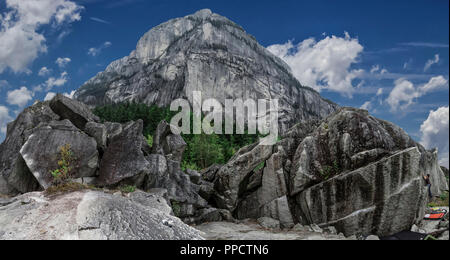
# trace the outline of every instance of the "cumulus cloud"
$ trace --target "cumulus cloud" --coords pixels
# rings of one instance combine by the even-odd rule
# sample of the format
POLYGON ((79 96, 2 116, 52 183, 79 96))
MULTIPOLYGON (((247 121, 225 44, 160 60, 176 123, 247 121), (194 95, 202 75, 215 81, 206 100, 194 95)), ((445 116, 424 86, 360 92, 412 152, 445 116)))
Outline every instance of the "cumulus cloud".
POLYGON ((53 99, 56 95, 56 93, 52 92, 48 92, 45 97, 44 100, 45 101, 47 101, 53 99))
POLYGON ((7 92, 7 102, 11 105, 16 105, 20 107, 21 108, 25 106, 31 100, 32 100, 33 95, 32 91, 30 91, 24 86, 19 89, 7 92))
POLYGON ((100 46, 95 48, 93 47, 88 50, 88 55, 93 56, 93 57, 97 56, 105 49, 111 46, 112 44, 112 43, 108 41, 104 43, 100 46))
POLYGON ((55 62, 60 68, 63 68, 71 62, 71 59, 66 57, 67 58, 63 58, 59 57, 55 62))
POLYGON ((39 70, 38 74, 39 76, 44 77, 50 74, 51 73, 51 69, 46 68, 48 67, 43 67, 39 70))
POLYGON ((435 111, 431 111, 428 118, 421 126, 421 131, 422 135, 421 142, 427 149, 437 148, 439 149, 440 161, 441 165, 449 167, 449 106, 445 107, 441 107, 435 111))
POLYGON ((360 108, 365 110, 369 110, 368 111, 372 109, 372 102, 370 101, 366 101, 360 108))
POLYGON ((424 93, 424 94, 429 92, 441 89, 447 86, 448 86, 448 80, 446 79, 442 76, 438 76, 430 79, 430 81, 419 88, 419 92, 424 93))
POLYGON ((62 86, 67 83, 68 79, 68 73, 66 72, 62 72, 59 78, 51 77, 45 82, 45 86, 47 91, 51 90, 54 87, 58 87, 62 86))
POLYGON ((3 106, 0 105, 0 133, 5 134, 6 132, 7 123, 9 123, 12 119, 9 115, 9 111, 7 107, 3 106))
POLYGON ((414 103, 415 99, 416 99, 430 92, 438 90, 442 88, 448 87, 448 80, 441 76, 430 78, 429 82, 421 86, 417 87, 411 82, 403 78, 397 79, 395 82, 395 86, 389 95, 386 101, 390 106, 392 111, 404 110, 414 103))
POLYGON ((355 89, 353 82, 364 71, 360 70, 351 69, 352 64, 358 63, 358 58, 363 50, 363 47, 356 38, 351 38, 349 34, 345 32, 345 37, 328 36, 318 42, 313 38, 307 39, 300 43, 295 45, 290 41, 284 44, 280 44, 269 46, 268 50, 285 61, 292 69, 294 76, 303 84, 311 87, 318 91, 325 89, 341 93, 342 94, 351 97, 355 89))
POLYGON ((427 61, 425 65, 424 70, 425 71, 429 70, 431 66, 438 63, 440 59, 439 55, 437 53, 434 58, 435 59, 431 59, 427 61))
POLYGON ((26 0, 6 0, 6 7, 4 12, 0 14, 0 73, 9 68, 14 72, 27 72, 29 64, 35 60, 40 54, 47 52, 46 40, 40 29, 42 26, 50 24, 56 28, 65 23, 71 23, 75 21, 79 21, 81 18, 80 14, 82 7, 71 1, 67 0, 42 0, 38 1, 26 0))

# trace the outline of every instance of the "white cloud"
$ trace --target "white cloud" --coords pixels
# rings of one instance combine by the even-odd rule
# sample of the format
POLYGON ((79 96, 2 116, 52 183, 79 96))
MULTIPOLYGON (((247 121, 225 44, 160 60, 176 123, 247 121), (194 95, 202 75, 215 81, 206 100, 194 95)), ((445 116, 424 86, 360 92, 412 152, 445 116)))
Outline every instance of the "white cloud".
POLYGON ((66 57, 67 58, 63 58, 59 57, 55 62, 60 68, 64 68, 67 64, 71 62, 71 59, 66 57))
POLYGON ((91 20, 97 22, 105 24, 110 24, 110 22, 100 18, 96 17, 90 17, 91 20))
POLYGON ((72 91, 69 93, 64 93, 63 95, 72 99, 73 99, 74 95, 76 91, 74 91, 76 90, 72 91))
POLYGON ((14 90, 7 93, 7 102, 12 105, 16 105, 20 107, 21 108, 25 106, 32 99, 33 95, 34 94, 30 91, 24 86, 19 89, 14 90))
POLYGON ((351 97, 355 89, 352 82, 364 71, 351 69, 351 65, 358 62, 359 55, 363 50, 363 46, 360 45, 358 39, 352 38, 346 32, 344 38, 333 36, 325 38, 318 42, 314 38, 307 39, 295 46, 291 42, 269 46, 267 49, 277 56, 284 60, 292 69, 294 76, 303 84, 311 87, 319 91, 326 89, 338 92, 344 95, 351 97))
POLYGON ((431 66, 438 63, 440 59, 439 55, 437 53, 434 58, 435 59, 431 59, 427 61, 425 65, 424 70, 425 71, 429 70, 431 66))
POLYGON ((438 43, 424 42, 410 42, 406 43, 401 43, 400 45, 408 46, 413 47, 419 47, 436 48, 449 48, 449 45, 447 44, 438 43))
POLYGON ((372 109, 372 105, 371 101, 368 101, 366 102, 360 107, 361 109, 368 110, 368 111, 372 109))
POLYGON ((425 93, 433 91, 444 88, 448 86, 448 80, 443 77, 444 76, 439 76, 431 78, 429 82, 419 88, 419 90, 421 93, 425 93))
POLYGON ((56 95, 56 93, 52 92, 48 92, 45 97, 44 100, 45 101, 47 101, 53 99, 56 95))
POLYGON ((51 90, 54 86, 58 87, 62 86, 67 83, 68 79, 68 73, 66 72, 62 72, 59 78, 50 77, 45 83, 46 89, 47 91, 51 90))
POLYGON ((51 73, 51 69, 46 68, 48 67, 43 67, 39 70, 38 74, 39 76, 44 77, 50 74, 51 73))
POLYGON ((403 64, 403 69, 406 70, 410 68, 413 62, 413 59, 411 58, 403 64))
POLYGON ((3 106, 0 105, 0 133, 4 134, 6 133, 6 129, 7 123, 9 123, 12 119, 9 115, 9 111, 7 107, 3 106))
POLYGON ((381 88, 380 87, 377 91, 375 96, 373 96, 370 100, 365 102, 360 108, 371 112, 374 113, 378 112, 376 111, 378 110, 374 108, 374 104, 378 104, 382 105, 383 103, 382 94, 383 96, 383 89, 381 88))
POLYGON ((39 55, 47 51, 46 40, 40 29, 42 26, 52 24, 55 29, 65 23, 70 23, 81 19, 80 13, 83 8, 70 0, 41 0, 37 1, 27 0, 6 0, 6 7, 0 15, 0 73, 9 68, 15 73, 28 71, 28 67, 39 55))
POLYGON ((88 55, 93 56, 93 57, 97 56, 105 49, 113 45, 112 44, 112 43, 108 41, 107 41, 100 46, 95 48, 93 47, 88 50, 88 55))
POLYGON ((372 66, 372 67, 370 71, 371 74, 372 72, 372 74, 380 70, 380 66, 379 65, 376 65, 372 66))
POLYGON ((381 88, 379 88, 377 92, 376 96, 381 96, 383 93, 383 89, 381 88))
POLYGON ((421 131, 422 135, 421 142, 427 149, 438 148, 440 157, 440 163, 444 166, 449 167, 449 106, 445 107, 441 107, 435 111, 431 111, 428 118, 421 126, 421 131))
POLYGON ((391 111, 404 110, 414 103, 414 100, 428 93, 448 86, 448 80, 441 76, 430 78, 429 82, 419 87, 415 87, 413 83, 403 78, 401 78, 395 81, 395 86, 386 101, 387 101, 391 108, 391 111))

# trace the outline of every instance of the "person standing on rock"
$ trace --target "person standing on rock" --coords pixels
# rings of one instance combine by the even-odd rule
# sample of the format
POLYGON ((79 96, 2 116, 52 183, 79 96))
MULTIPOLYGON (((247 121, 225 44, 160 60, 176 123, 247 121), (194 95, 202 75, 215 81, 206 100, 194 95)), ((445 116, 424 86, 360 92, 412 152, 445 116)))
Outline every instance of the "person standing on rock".
POLYGON ((431 189, 432 183, 431 185, 430 174, 425 175, 427 176, 423 176, 424 179, 426 183, 426 185, 428 189, 428 194, 430 199, 434 198, 433 197, 431 189))

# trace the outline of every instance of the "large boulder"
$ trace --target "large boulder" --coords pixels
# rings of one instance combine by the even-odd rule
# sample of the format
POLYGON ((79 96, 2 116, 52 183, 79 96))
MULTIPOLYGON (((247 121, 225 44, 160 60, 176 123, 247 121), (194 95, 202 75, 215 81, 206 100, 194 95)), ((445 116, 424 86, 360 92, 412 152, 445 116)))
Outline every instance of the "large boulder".
POLYGON ((23 193, 36 190, 39 188, 39 184, 29 170, 20 154, 20 150, 27 140, 30 134, 30 130, 36 127, 40 124, 44 124, 54 120, 58 120, 59 116, 52 111, 49 106, 49 102, 39 102, 34 105, 26 109, 18 115, 17 119, 9 124, 7 128, 7 133, 5 141, 0 146, 0 194, 15 195, 19 193, 23 193))
POLYGON ((152 154, 161 154, 175 161, 181 162, 184 151, 187 145, 181 136, 179 135, 172 134, 171 130, 171 126, 165 121, 159 122, 159 124, 153 137, 153 141, 152 154))
POLYGON ((98 148, 103 150, 106 148, 107 144, 107 140, 108 134, 106 126, 103 124, 98 123, 94 122, 88 122, 85 127, 85 133, 94 138, 97 143, 98 148))
POLYGON ((293 227, 294 225, 294 221, 288 202, 287 196, 282 196, 282 197, 275 199, 272 201, 262 206, 260 215, 268 217, 279 220, 280 222, 281 228, 285 228, 288 229, 293 227))
POLYGON ((71 121, 77 128, 83 130, 88 122, 100 122, 99 118, 91 112, 90 108, 84 104, 78 101, 69 98, 61 94, 57 94, 50 102, 50 106, 53 111, 61 117, 61 119, 67 119, 71 121))
MULTIPOLYGON (((7 205, 0 208, 0 240, 128 240, 203 240, 201 232, 184 224, 180 219, 172 216, 165 210, 153 207, 154 203, 148 203, 135 198, 141 195, 132 195, 128 198, 95 191, 80 191, 49 198, 38 192, 25 194, 17 198, 7 205)), ((163 209, 169 208, 163 197, 158 198, 158 194, 152 194, 159 204, 166 204, 163 209)))
POLYGON ((168 196, 171 201, 174 201, 181 206, 181 214, 185 217, 193 215, 195 210, 207 207, 208 203, 198 194, 199 190, 199 186, 191 182, 189 175, 185 173, 181 170, 179 162, 168 159, 162 155, 154 154, 147 157, 150 164, 149 168, 149 172, 145 180, 144 187, 145 190, 156 188, 165 188, 168 192, 168 196))
POLYGON ((283 166, 283 156, 281 152, 273 154, 266 162, 266 166, 263 171, 261 187, 261 194, 260 203, 263 205, 268 203, 276 199, 284 196, 288 194, 287 188, 283 166))
POLYGON ((61 159, 61 147, 68 145, 72 154, 72 161, 70 167, 72 167, 70 177, 75 179, 85 177, 91 177, 95 176, 98 166, 98 157, 97 144, 94 138, 90 137, 78 129, 68 120, 61 121, 53 121, 45 125, 35 128, 31 135, 21 149, 20 153, 24 160, 28 168, 42 187, 46 189, 51 186, 54 179, 51 172, 61 167, 57 164, 61 159))
POLYGON ((274 153, 265 163, 265 168, 261 171, 254 171, 247 186, 247 194, 242 195, 239 199, 238 205, 234 212, 239 219, 265 217, 269 217, 278 220, 280 223, 282 228, 291 228, 294 224, 294 220, 289 206, 287 197, 288 193, 286 182, 286 176, 284 172, 284 162, 285 154, 282 146, 277 146, 278 152, 274 153), (252 192, 258 184, 259 181, 259 188, 254 192, 252 192))
POLYGON ((320 126, 310 135, 303 140, 297 149, 290 172, 290 191, 292 196, 313 185, 324 181, 343 172, 354 170, 367 165, 391 154, 417 145, 409 135, 399 127, 391 123, 372 117, 367 111, 353 108, 342 108, 321 122, 320 126))
POLYGON ((223 165, 219 164, 214 164, 209 167, 200 171, 200 173, 202 176, 203 180, 210 182, 214 182, 215 181, 217 172, 221 169, 223 165))
POLYGON ((433 195, 438 197, 444 193, 444 192, 449 191, 448 179, 439 164, 439 158, 437 150, 425 151, 422 147, 422 156, 420 164, 421 164, 421 170, 423 175, 430 174, 430 180, 432 184, 431 189, 433 195))
POLYGON ((99 185, 104 186, 114 185, 119 183, 124 180, 140 176, 144 176, 150 172, 150 164, 146 159, 142 150, 142 143, 140 137, 142 136, 143 124, 142 119, 137 121, 128 123, 124 125, 121 133, 111 139, 109 144, 104 153, 100 164, 100 168, 98 182, 99 185))
POLYGON ((230 160, 227 164, 226 164, 217 172, 215 180, 215 188, 218 194, 216 195, 217 199, 217 204, 221 207, 229 210, 234 211, 237 205, 239 196, 246 191, 249 178, 257 166, 266 161, 272 154, 273 150, 273 146, 267 146, 258 144, 254 144, 240 149, 230 160))
POLYGON ((410 229, 412 225, 423 218, 427 201, 426 191, 423 182, 419 164, 421 155, 417 147, 413 147, 400 152, 392 156, 356 170, 339 175, 319 184, 309 188, 297 195, 297 201, 301 206, 303 212, 310 223, 315 223, 321 226, 335 226, 339 232, 343 232, 347 236, 356 234, 367 235, 374 234, 380 236, 386 236, 410 229))

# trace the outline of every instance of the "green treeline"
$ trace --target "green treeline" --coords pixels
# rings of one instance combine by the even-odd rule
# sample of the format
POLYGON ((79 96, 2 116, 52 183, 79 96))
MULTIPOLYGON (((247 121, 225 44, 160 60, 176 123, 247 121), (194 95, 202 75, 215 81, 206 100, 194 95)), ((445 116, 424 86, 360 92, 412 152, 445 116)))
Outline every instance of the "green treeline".
MULTIPOLYGON (((221 164, 226 162, 241 148, 258 141, 260 136, 247 134, 241 135, 236 134, 232 135, 219 135, 215 134, 209 135, 203 133, 200 135, 182 135, 187 144, 186 150, 184 154, 182 165, 184 169, 189 168, 189 169, 198 170, 204 169, 216 163, 221 164)), ((163 120, 170 122, 171 118, 179 112, 173 112, 168 108, 160 108, 154 105, 150 106, 144 104, 128 103, 109 105, 95 108, 93 112, 104 121, 123 123, 142 119, 144 123, 144 127, 143 132, 144 136, 148 137, 149 144, 151 145, 154 133, 159 123, 163 120)), ((191 128, 193 126, 191 117, 191 128)))

